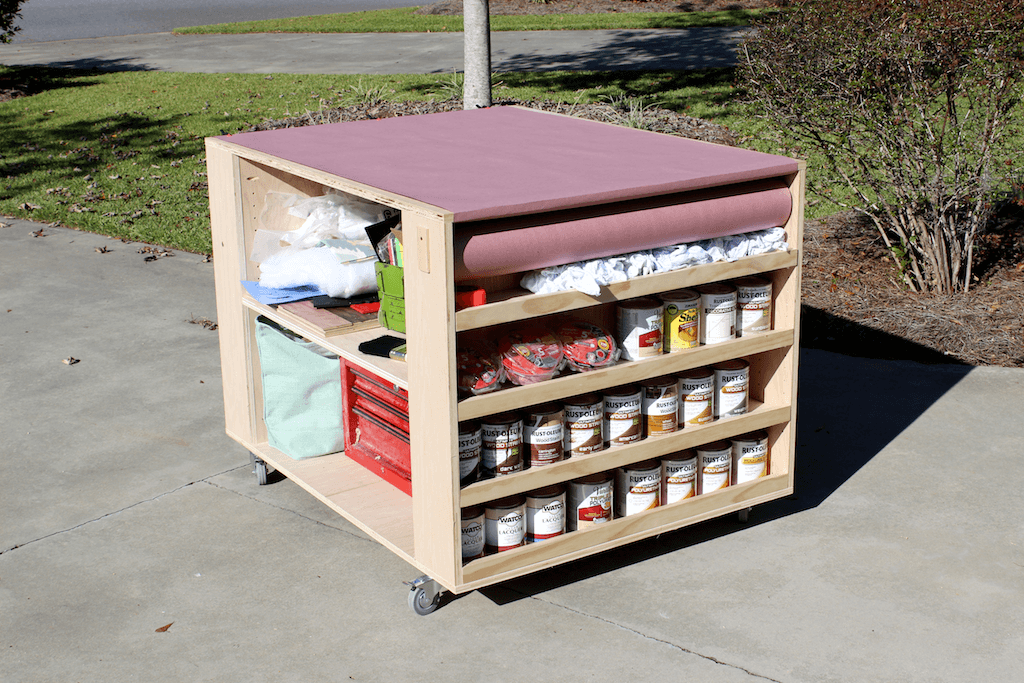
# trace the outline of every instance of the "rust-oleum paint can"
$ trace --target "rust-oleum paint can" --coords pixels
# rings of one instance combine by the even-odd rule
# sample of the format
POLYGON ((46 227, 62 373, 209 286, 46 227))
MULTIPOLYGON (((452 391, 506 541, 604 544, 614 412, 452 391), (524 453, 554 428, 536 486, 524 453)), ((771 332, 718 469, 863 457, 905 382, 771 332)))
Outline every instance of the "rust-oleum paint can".
POLYGON ((515 413, 504 413, 486 418, 481 422, 482 438, 481 461, 482 474, 487 477, 502 476, 521 471, 523 467, 523 421, 515 413))
POLYGON ((763 430, 731 438, 732 454, 731 485, 735 485, 748 482, 769 475, 769 459, 768 434, 763 430))
POLYGON ((458 440, 459 446, 460 485, 465 486, 478 480, 480 468, 482 439, 482 433, 479 424, 472 422, 460 423, 458 440))
POLYGON ((546 404, 529 409, 524 421, 525 433, 525 444, 524 453, 529 453, 529 467, 535 467, 552 464, 562 460, 564 452, 564 410, 560 405, 546 404))
POLYGON ((678 427, 678 382, 676 378, 671 376, 647 380, 640 384, 643 391, 641 408, 644 437, 653 437, 666 435, 675 432, 678 427))
POLYGON ((609 521, 613 518, 613 478, 607 473, 598 473, 574 480, 569 483, 568 494, 568 505, 567 526, 570 531, 582 530, 609 521))
POLYGON ((481 505, 462 509, 461 514, 461 531, 462 557, 463 563, 483 556, 485 551, 484 509, 481 505))
POLYGON ((625 517, 658 507, 660 503, 661 479, 661 463, 656 460, 649 460, 620 468, 616 470, 615 504, 616 517, 625 517))
POLYGON ((641 440, 643 435, 641 424, 642 392, 637 385, 627 385, 607 390, 604 395, 604 410, 603 431, 606 448, 627 445, 641 440))
POLYGON ((697 426, 713 422, 714 416, 715 374, 710 368, 697 368, 681 373, 678 377, 678 403, 679 407, 678 424, 680 429, 693 426, 697 426))
POLYGON ((690 498, 696 495, 697 457, 694 451, 683 451, 661 459, 662 473, 662 505, 666 505, 690 498))
POLYGON ((696 287, 701 296, 701 314, 700 343, 707 345, 721 343, 735 338, 735 319, 737 295, 735 287, 724 283, 712 283, 696 287))
POLYGON ((753 276, 738 279, 734 281, 737 291, 736 333, 737 337, 766 332, 771 329, 772 287, 771 281, 766 278, 753 276))
POLYGON ((558 484, 533 491, 526 494, 526 543, 534 543, 549 539, 563 534, 566 528, 566 496, 565 489, 558 484))
POLYGON ((489 503, 485 506, 485 546, 488 553, 502 552, 516 548, 524 544, 526 535, 525 514, 525 498, 519 494, 489 503))
POLYGON ((715 391, 714 414, 716 419, 732 417, 744 414, 748 411, 748 403, 750 366, 747 361, 736 359, 720 363, 713 366, 715 381, 715 391))
POLYGON ((732 444, 727 441, 718 441, 700 446, 696 449, 698 462, 697 479, 697 494, 701 495, 728 487, 730 482, 732 455, 732 444))
POLYGON ((604 403, 601 396, 592 393, 579 396, 566 400, 564 407, 565 422, 564 439, 564 451, 565 457, 573 457, 585 455, 603 450, 604 446, 602 433, 604 413, 604 403))

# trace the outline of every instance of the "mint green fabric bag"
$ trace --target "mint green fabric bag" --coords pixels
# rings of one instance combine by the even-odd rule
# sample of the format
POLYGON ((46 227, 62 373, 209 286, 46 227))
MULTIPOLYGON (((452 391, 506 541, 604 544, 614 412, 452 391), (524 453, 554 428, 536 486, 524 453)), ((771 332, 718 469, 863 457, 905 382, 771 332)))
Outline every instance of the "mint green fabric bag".
POLYGON ((263 384, 264 418, 267 428, 269 445, 296 459, 309 458, 343 450, 344 446, 340 368, 338 356, 327 351, 261 316, 256 323, 256 335, 263 384))

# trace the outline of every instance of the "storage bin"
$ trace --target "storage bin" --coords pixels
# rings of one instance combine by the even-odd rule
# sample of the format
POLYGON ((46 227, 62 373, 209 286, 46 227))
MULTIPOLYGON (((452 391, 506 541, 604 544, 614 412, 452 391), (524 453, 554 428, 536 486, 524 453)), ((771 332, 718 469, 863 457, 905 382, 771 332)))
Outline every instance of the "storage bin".
POLYGON ((256 320, 256 337, 262 379, 264 415, 269 445, 296 459, 313 457, 344 450, 345 440, 342 417, 341 382, 337 372, 338 356, 260 316, 256 320))

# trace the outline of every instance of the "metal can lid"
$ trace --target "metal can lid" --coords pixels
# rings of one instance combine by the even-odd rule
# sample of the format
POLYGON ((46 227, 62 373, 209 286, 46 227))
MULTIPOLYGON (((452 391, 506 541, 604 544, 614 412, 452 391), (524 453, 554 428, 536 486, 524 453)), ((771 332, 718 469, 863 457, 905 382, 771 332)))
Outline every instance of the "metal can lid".
POLYGON ((688 462, 696 458, 695 450, 689 449, 684 451, 679 452, 668 455, 661 458, 661 462, 664 464, 668 464, 688 462))
POLYGON ((675 305, 684 304, 695 303, 699 301, 700 295, 695 290, 689 289, 680 289, 662 293, 658 296, 663 302, 677 304, 675 305))
POLYGON ((564 409, 562 405, 552 402, 531 407, 525 412, 531 419, 535 417, 550 416, 563 413, 564 409))
POLYGON ((577 484, 598 484, 609 483, 611 482, 611 478, 609 474, 605 472, 601 472, 589 475, 588 475, 572 480, 572 483, 577 484))
POLYGON ((699 446, 696 449, 698 453, 705 453, 709 452, 731 450, 732 447, 730 442, 724 440, 720 440, 699 446))
POLYGON ((481 420, 481 426, 506 426, 522 421, 518 414, 511 412, 506 412, 490 416, 481 420))
POLYGON ((710 283, 695 287, 696 290, 702 294, 726 294, 736 292, 735 287, 726 283, 710 283))
POLYGON ((631 384, 610 388, 604 391, 604 398, 627 398, 641 393, 640 387, 631 384))
POLYGON ((765 441, 768 437, 767 431, 762 430, 752 432, 730 438, 732 443, 751 443, 765 441))
POLYGON ((750 364, 746 361, 739 359, 732 359, 734 360, 723 361, 712 366, 715 371, 735 371, 749 368, 750 364))
POLYGON ((639 297, 639 298, 623 301, 618 304, 619 309, 637 310, 652 309, 658 309, 663 306, 663 302, 657 298, 651 297, 639 297))
POLYGON ((478 518, 484 514, 484 510, 483 506, 478 505, 473 507, 463 508, 461 512, 462 521, 478 518))
POLYGON ((589 393, 565 399, 565 406, 582 407, 590 407, 602 401, 602 397, 595 393, 589 393))
POLYGON ((760 287, 771 286, 771 281, 767 278, 756 276, 748 276, 739 278, 733 281, 733 284, 737 287, 760 287))
POLYGON ((525 504, 525 497, 517 494, 493 501, 485 505, 486 509, 498 510, 509 509, 521 506, 525 504))
POLYGON ((555 484, 532 491, 525 494, 527 499, 534 498, 549 498, 556 497, 564 493, 564 487, 559 484, 555 484))
POLYGON ((480 431, 480 424, 475 421, 459 422, 459 435, 462 436, 474 434, 480 431))
POLYGON ((678 374, 677 377, 684 379, 705 379, 713 376, 713 371, 709 368, 704 367, 700 368, 695 368, 684 371, 678 374))
POLYGON ((645 380, 640 383, 641 387, 646 388, 662 388, 672 386, 674 386, 677 382, 676 378, 672 376, 663 376, 645 380))
POLYGON ((660 461, 657 459, 651 459, 620 467, 624 471, 647 471, 661 468, 660 467, 660 461))

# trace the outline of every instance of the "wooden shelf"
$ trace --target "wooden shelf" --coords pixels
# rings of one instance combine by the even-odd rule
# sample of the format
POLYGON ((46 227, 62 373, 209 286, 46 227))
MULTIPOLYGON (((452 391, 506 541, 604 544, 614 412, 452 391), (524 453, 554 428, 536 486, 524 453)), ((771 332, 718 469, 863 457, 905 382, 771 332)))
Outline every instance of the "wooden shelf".
POLYGON ((568 373, 556 378, 535 384, 505 388, 491 393, 466 398, 459 403, 458 416, 460 421, 475 419, 550 401, 562 399, 619 385, 639 382, 650 378, 673 374, 692 368, 707 366, 733 358, 739 358, 794 345, 793 329, 772 331, 709 346, 701 346, 690 350, 637 361, 624 362, 607 368, 581 373, 568 373))
POLYGON ((584 456, 575 457, 542 467, 530 468, 518 473, 476 482, 461 490, 460 503, 462 507, 477 505, 511 495, 522 493, 596 473, 610 470, 644 460, 660 457, 715 441, 725 439, 787 422, 791 415, 789 406, 768 406, 751 400, 749 412, 742 416, 715 421, 701 426, 690 426, 669 435, 647 438, 633 444, 611 448, 584 456))
POLYGON ((462 568, 463 591, 510 579, 598 552, 614 548, 781 497, 793 493, 789 474, 778 474, 664 506, 626 517, 620 518, 579 531, 569 532, 557 537, 488 556, 471 561, 462 568))
POLYGON ((721 262, 695 266, 675 271, 644 276, 602 287, 599 295, 595 297, 575 290, 569 290, 547 294, 533 294, 525 290, 488 293, 490 303, 456 312, 456 331, 463 331, 574 310, 591 306, 654 294, 716 281, 736 278, 778 269, 793 267, 799 263, 799 250, 791 249, 757 256, 744 257, 734 262, 721 262))
POLYGON ((382 328, 378 325, 345 334, 325 335, 323 329, 311 323, 289 315, 284 315, 275 307, 262 304, 245 293, 242 298, 242 304, 247 308, 299 334, 308 340, 334 353, 372 369, 377 374, 404 389, 408 389, 408 368, 406 363, 388 358, 366 355, 359 351, 358 347, 361 343, 375 339, 385 333, 404 338, 402 334, 382 328))
POLYGON ((253 445, 252 452, 356 526, 409 561, 414 561, 413 536, 413 515, 411 498, 372 473, 340 452, 313 458, 295 460, 265 443, 253 445))

